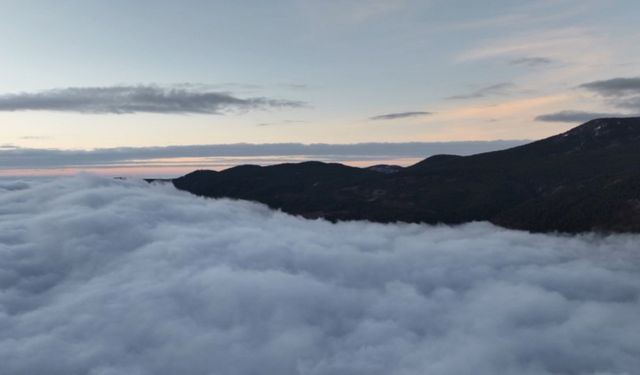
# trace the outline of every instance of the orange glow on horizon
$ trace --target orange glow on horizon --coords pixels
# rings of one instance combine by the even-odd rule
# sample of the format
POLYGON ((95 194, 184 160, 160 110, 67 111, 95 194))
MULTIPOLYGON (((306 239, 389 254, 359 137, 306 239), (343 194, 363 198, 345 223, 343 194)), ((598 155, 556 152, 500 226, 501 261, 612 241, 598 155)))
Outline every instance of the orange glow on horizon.
MULTIPOLYGON (((169 178, 178 177, 198 169, 222 170, 244 164, 256 164, 265 166, 288 162, 299 162, 310 161, 311 159, 302 158, 293 160, 291 158, 287 160, 273 160, 261 163, 253 158, 245 163, 220 162, 198 165, 173 165, 169 164, 149 165, 118 165, 110 166, 47 168, 30 168, 0 169, 0 177, 8 178, 13 177, 54 177, 71 176, 82 173, 88 173, 111 177, 169 178)), ((385 164, 408 166, 423 160, 425 158, 392 158, 394 159, 364 160, 346 160, 342 161, 318 160, 328 163, 335 162, 350 166, 362 168, 374 165, 385 164)), ((163 159, 167 161, 171 159, 163 159)))

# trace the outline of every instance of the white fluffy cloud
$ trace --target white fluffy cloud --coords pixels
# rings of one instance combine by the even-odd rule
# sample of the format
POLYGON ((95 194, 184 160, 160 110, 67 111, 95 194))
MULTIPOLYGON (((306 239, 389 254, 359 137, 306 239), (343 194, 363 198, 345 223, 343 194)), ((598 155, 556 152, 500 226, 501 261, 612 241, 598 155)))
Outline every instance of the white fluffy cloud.
POLYGON ((124 374, 386 374, 519 374, 633 374, 640 368, 640 257, 638 236, 551 236, 504 230, 482 222, 461 226, 382 225, 358 222, 335 224, 297 219, 252 203, 197 198, 166 186, 84 176, 46 181, 4 182, 0 187, 0 374, 82 374, 101 375, 124 374))

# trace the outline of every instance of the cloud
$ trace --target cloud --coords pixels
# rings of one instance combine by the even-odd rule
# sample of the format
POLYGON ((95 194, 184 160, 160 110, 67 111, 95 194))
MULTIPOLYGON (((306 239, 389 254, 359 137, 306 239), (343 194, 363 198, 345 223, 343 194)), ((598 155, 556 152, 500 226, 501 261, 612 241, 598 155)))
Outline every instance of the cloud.
POLYGON ((640 95, 640 77, 636 77, 632 78, 617 78, 586 83, 579 86, 580 87, 597 93, 603 96, 612 97, 625 97, 631 95, 640 95))
POLYGON ((594 119, 601 118, 622 117, 626 116, 621 114, 592 112, 578 111, 567 110, 553 113, 551 113, 537 116, 534 121, 551 122, 583 123, 594 119))
POLYGON ((537 28, 533 31, 527 31, 519 33, 507 33, 507 36, 502 36, 485 40, 475 47, 465 51, 457 57, 456 62, 469 62, 488 59, 503 58, 515 59, 522 55, 535 56, 544 56, 555 60, 566 61, 574 61, 578 58, 582 58, 588 51, 595 61, 600 61, 604 55, 608 55, 610 45, 606 39, 587 28, 575 27, 565 27, 542 30, 537 28), (600 46, 600 50, 594 52, 593 46, 600 46))
POLYGON ((579 85, 578 88, 592 92, 604 98, 608 104, 621 109, 635 111, 632 113, 618 113, 594 112, 571 110, 566 110, 542 115, 535 117, 535 121, 581 123, 597 118, 625 117, 636 116, 640 111, 640 78, 615 78, 613 79, 589 82, 579 85))
POLYGON ((322 2, 311 0, 297 0, 297 4, 303 12, 315 22, 319 19, 325 22, 336 24, 345 24, 356 25, 386 16, 402 10, 409 4, 406 0, 336 0, 328 2, 322 2))
POLYGON ((427 116, 432 114, 431 112, 417 111, 411 111, 413 112, 408 112, 392 113, 375 116, 370 118, 370 120, 390 120, 410 118, 427 116))
POLYGON ((639 235, 559 237, 504 230, 483 222, 461 226, 385 225, 362 222, 335 223, 298 219, 249 202, 201 199, 165 186, 82 176, 73 178, 0 184, 0 359, 5 374, 158 374, 316 374, 550 375, 555 374, 633 374, 640 366, 640 337, 630 328, 640 325, 640 266, 637 255, 639 235))
POLYGON ((640 113, 640 95, 634 95, 636 96, 631 96, 624 98, 619 99, 615 101, 615 105, 621 108, 637 111, 636 113, 640 113))
POLYGON ((22 140, 38 140, 51 139, 54 137, 50 136, 22 136, 18 138, 22 140))
POLYGON ((609 104, 619 108, 635 111, 636 113, 640 113, 640 77, 634 77, 632 78, 617 78, 606 80, 590 82, 580 85, 579 88, 585 89, 595 93, 605 98, 609 104))
POLYGON ((503 119, 508 117, 521 118, 523 113, 529 113, 537 109, 565 101, 567 97, 564 93, 557 95, 550 95, 540 96, 523 99, 508 100, 489 105, 481 105, 475 104, 459 107, 443 113, 439 118, 451 121, 470 120, 476 122, 480 119, 492 119, 499 118, 503 119))
POLYGON ((143 165, 147 163, 176 165, 171 159, 202 158, 208 159, 185 162, 181 165, 195 168, 215 164, 216 157, 227 162, 236 157, 240 163, 263 164, 266 157, 273 157, 275 162, 283 162, 282 157, 301 157, 323 161, 346 161, 355 159, 362 160, 379 160, 399 158, 424 158, 436 154, 452 154, 467 155, 518 146, 527 141, 512 141, 487 141, 415 143, 370 143, 348 144, 309 144, 291 143, 269 144, 222 144, 132 148, 128 147, 87 150, 67 150, 20 148, 13 145, 9 148, 0 151, 0 163, 6 172, 12 168, 50 168, 143 165))
POLYGON ((261 123, 257 124, 257 126, 264 127, 269 126, 284 125, 299 124, 304 123, 307 121, 299 120, 284 120, 280 121, 270 122, 261 123))
POLYGON ((554 61, 553 60, 543 57, 522 57, 524 58, 519 58, 511 60, 510 63, 512 65, 522 65, 530 67, 536 67, 550 64, 554 61))
POLYGON ((516 85, 507 82, 503 82, 483 87, 470 93, 451 96, 446 98, 447 99, 459 100, 470 99, 482 98, 492 96, 500 95, 504 95, 511 89, 516 85))
POLYGON ((5 94, 0 96, 0 111, 57 111, 103 114, 148 113, 179 114, 220 114, 230 111, 242 111, 268 108, 291 107, 300 107, 305 104, 298 101, 280 100, 261 97, 249 98, 238 98, 226 92, 220 92, 200 90, 193 86, 162 87, 153 85, 139 85, 137 86, 84 87, 61 88, 32 93, 5 94))

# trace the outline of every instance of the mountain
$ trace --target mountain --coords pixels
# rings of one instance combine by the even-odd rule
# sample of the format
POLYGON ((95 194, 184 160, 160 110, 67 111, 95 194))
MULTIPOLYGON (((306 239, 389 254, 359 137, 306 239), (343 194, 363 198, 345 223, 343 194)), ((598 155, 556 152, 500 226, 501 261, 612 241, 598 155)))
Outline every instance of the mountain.
POLYGON ((289 213, 311 218, 325 218, 329 220, 367 220, 379 222, 413 222, 457 224, 471 221, 486 220, 504 227, 540 232, 554 231, 572 233, 589 231, 612 232, 640 232, 640 118, 605 118, 591 121, 562 134, 514 148, 469 156, 441 155, 432 156, 410 167, 384 166, 358 168, 332 163, 311 162, 263 167, 250 165, 232 168, 222 171, 196 171, 172 181, 177 188, 208 197, 224 197, 257 201, 289 213))

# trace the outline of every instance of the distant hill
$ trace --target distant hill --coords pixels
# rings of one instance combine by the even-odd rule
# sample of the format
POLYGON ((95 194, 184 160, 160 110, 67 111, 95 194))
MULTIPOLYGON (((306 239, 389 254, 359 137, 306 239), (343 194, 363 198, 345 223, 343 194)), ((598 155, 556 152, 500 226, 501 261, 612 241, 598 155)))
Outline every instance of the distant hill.
POLYGON ((325 218, 331 220, 367 220, 379 222, 414 222, 455 224, 484 219, 504 227, 541 232, 557 231, 573 233, 587 231, 620 232, 640 232, 640 118, 606 118, 591 121, 562 134, 514 148, 469 156, 439 155, 430 157, 410 167, 384 166, 358 168, 332 163, 311 162, 263 167, 248 165, 220 171, 196 171, 172 181, 176 187, 202 196, 235 198, 257 201, 289 213, 311 218, 325 218))

